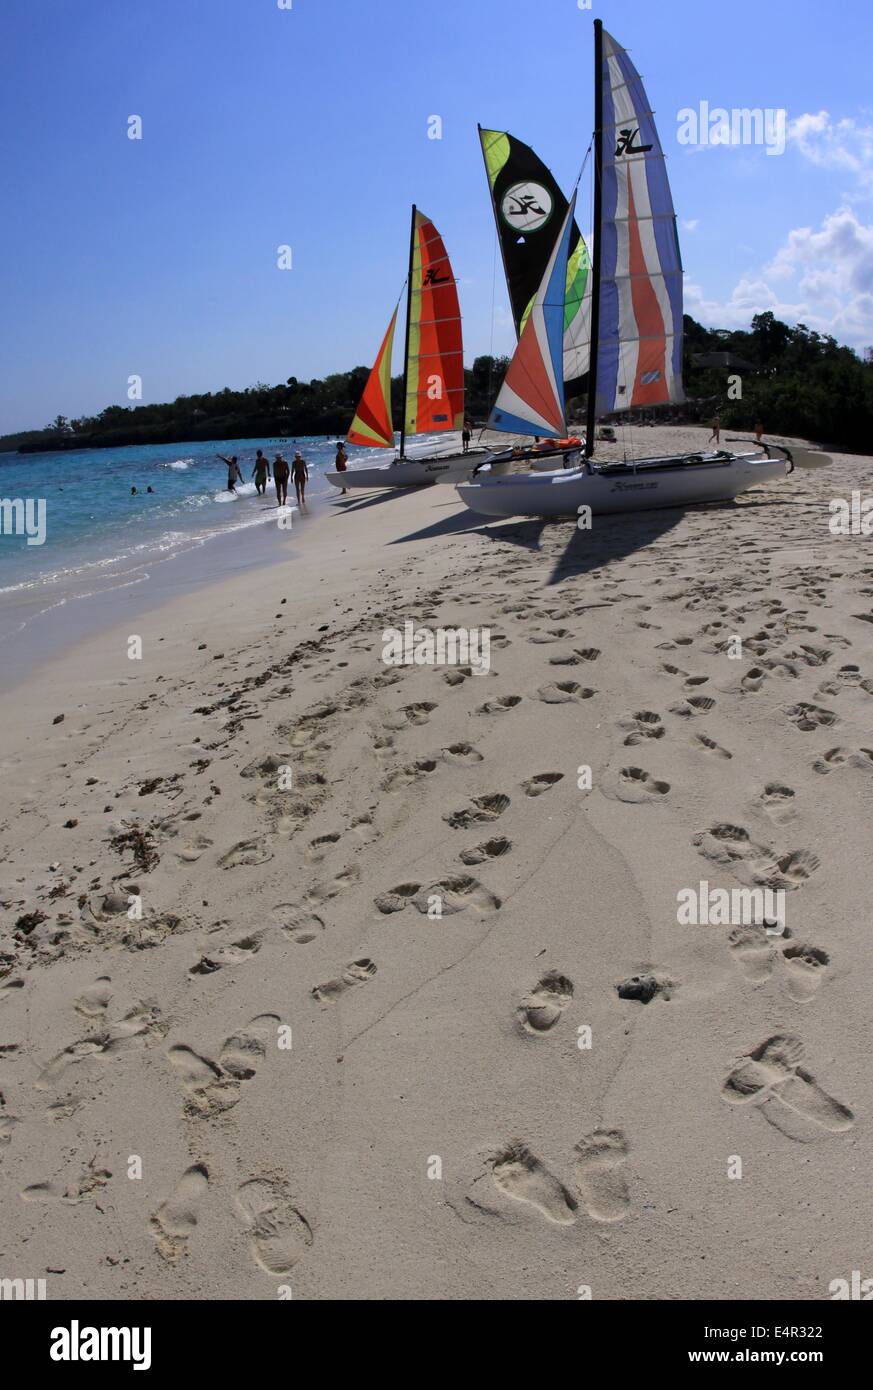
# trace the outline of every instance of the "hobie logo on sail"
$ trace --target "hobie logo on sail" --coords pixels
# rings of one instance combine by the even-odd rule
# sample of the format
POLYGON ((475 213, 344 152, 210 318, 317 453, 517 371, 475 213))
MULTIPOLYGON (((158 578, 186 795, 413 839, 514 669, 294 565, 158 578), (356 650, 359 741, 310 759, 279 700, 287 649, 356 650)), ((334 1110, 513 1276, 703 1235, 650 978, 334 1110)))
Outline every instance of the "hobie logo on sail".
POLYGON ((537 231, 547 223, 551 216, 553 208, 553 200, 549 192, 542 184, 527 181, 514 184, 504 195, 501 205, 502 215, 509 226, 526 233, 537 231))
POLYGON ((614 157, 618 158, 625 155, 643 154, 652 150, 653 144, 640 145, 633 143, 639 138, 639 128, 631 129, 620 129, 619 138, 616 148, 614 157))

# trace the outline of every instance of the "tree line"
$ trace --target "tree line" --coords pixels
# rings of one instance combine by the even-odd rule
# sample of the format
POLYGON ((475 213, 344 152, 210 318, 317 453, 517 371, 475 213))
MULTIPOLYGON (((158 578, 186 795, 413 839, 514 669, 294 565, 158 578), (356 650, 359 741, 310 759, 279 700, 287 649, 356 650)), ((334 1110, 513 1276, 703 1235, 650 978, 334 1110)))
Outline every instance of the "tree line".
MULTIPOLYGON (((760 418, 767 433, 800 436, 828 445, 870 452, 873 421, 873 350, 867 349, 863 356, 802 324, 787 326, 768 312, 754 316, 750 330, 707 329, 686 314, 684 321, 684 375, 686 404, 666 410, 669 420, 704 420, 718 411, 726 427, 750 431, 760 418), (701 365, 695 360, 716 353, 727 353, 743 365, 701 365)), ((362 366, 306 382, 293 377, 273 387, 260 382, 247 388, 181 396, 166 404, 110 405, 97 416, 68 419, 59 415, 45 429, 0 436, 0 450, 26 452, 244 438, 343 434, 348 430, 370 369, 362 366)), ((484 425, 508 364, 508 358, 484 355, 465 370, 466 412, 475 423, 484 425)), ((393 417, 399 421, 402 407, 402 377, 392 378, 393 417)), ((567 401, 569 418, 580 418, 585 395, 567 401)), ((657 409, 646 413, 658 419, 657 409)))

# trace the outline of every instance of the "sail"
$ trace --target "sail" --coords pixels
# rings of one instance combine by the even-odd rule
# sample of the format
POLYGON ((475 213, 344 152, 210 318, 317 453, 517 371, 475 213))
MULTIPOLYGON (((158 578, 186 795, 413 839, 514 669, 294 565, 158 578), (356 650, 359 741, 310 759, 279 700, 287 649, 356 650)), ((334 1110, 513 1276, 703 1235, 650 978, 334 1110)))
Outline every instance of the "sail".
POLYGON ((566 435, 563 365, 567 265, 574 224, 575 193, 545 270, 541 285, 536 295, 488 423, 490 428, 505 432, 560 437, 566 435))
POLYGON ((350 442, 362 445, 373 445, 389 446, 394 444, 394 438, 391 404, 391 361, 397 313, 396 307, 366 385, 347 437, 350 442))
POLYGON ((461 429, 464 418, 464 385, 462 327, 456 284, 441 236, 429 218, 416 209, 414 215, 409 300, 408 346, 404 414, 406 434, 461 429))
MULTIPOLYGON (((568 203, 551 172, 531 148, 506 132, 478 128, 480 136, 517 335, 522 332, 555 243, 556 234, 565 217, 568 203)), ((581 307, 589 272, 589 257, 585 242, 574 222, 570 239, 565 304, 563 376, 569 396, 583 389, 588 367, 588 331, 583 326, 581 307)))
POLYGON ((641 79, 625 50, 604 30, 602 36, 602 212, 599 233, 602 237, 597 372, 595 407, 598 413, 684 400, 681 370, 683 323, 682 267, 674 211, 663 152, 641 79))

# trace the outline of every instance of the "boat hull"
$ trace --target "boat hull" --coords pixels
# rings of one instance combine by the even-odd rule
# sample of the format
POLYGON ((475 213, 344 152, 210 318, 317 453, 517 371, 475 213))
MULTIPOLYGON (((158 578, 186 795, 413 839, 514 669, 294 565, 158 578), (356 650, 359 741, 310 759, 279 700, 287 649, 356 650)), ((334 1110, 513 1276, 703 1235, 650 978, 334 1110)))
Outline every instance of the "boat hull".
POLYGON ((333 486, 341 490, 374 489, 397 489, 426 486, 439 482, 455 482, 469 475, 474 469, 490 456, 481 450, 422 459, 409 459, 372 466, 350 469, 343 472, 327 469, 324 475, 333 486))
POLYGON ((542 474, 530 473, 491 478, 480 473, 475 479, 456 485, 459 496, 472 511, 489 516, 575 516, 584 505, 595 515, 684 506, 699 503, 729 500, 757 484, 785 477, 786 461, 759 455, 740 455, 723 462, 705 462, 698 465, 667 461, 644 461, 635 470, 591 472, 581 468, 542 474))

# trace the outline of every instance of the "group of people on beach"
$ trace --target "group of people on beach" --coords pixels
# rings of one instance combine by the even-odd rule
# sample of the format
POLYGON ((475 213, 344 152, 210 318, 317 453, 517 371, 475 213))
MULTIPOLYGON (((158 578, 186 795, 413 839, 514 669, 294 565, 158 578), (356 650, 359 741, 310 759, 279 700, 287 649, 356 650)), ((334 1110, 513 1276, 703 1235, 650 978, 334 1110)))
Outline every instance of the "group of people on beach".
MULTIPOLYGON (((289 478, 293 477, 298 506, 305 511, 305 489, 309 476, 308 467, 300 451, 296 451, 291 466, 281 453, 276 454, 271 468, 269 461, 260 448, 256 452, 254 467, 251 475, 255 482, 257 494, 265 496, 268 480, 272 478, 276 489, 277 505, 281 507, 287 505, 287 498, 289 478)), ((227 490, 236 494, 236 484, 245 481, 236 455, 230 456, 216 455, 228 467, 227 490)))

